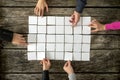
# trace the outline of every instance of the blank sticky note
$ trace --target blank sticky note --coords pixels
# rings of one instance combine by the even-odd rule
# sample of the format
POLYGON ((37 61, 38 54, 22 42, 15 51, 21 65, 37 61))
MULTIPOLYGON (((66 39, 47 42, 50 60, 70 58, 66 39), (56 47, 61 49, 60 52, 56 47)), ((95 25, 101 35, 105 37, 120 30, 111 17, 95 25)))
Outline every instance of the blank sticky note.
POLYGON ((37 43, 37 51, 43 51, 44 53, 45 49, 45 43, 37 43))
POLYGON ((48 43, 47 46, 47 51, 55 51, 55 44, 53 43, 48 43))
POLYGON ((90 44, 82 44, 82 52, 88 52, 89 54, 90 50, 90 44))
POLYGON ((56 35, 56 43, 63 43, 64 41, 64 35, 56 35))
POLYGON ((65 43, 73 43, 73 35, 65 35, 65 43))
POLYGON ((37 25, 29 25, 29 33, 37 33, 37 25))
POLYGON ((79 53, 73 53, 73 60, 78 61, 80 61, 82 59, 81 55, 83 54, 79 53))
POLYGON ((56 34, 64 34, 64 26, 56 26, 56 34))
POLYGON ((56 20, 56 25, 64 25, 64 17, 58 17, 57 15, 56 20))
POLYGON ((56 44, 56 51, 64 51, 64 44, 60 43, 62 44, 56 44))
POLYGON ((73 49, 73 44, 65 44, 65 51, 72 51, 73 49))
POLYGON ((74 34, 81 34, 82 32, 82 26, 78 26, 74 27, 74 34))
POLYGON ((36 51, 36 44, 34 43, 29 43, 28 46, 28 51, 36 51))
POLYGON ((45 52, 37 52, 37 60, 43 60, 45 57, 45 52))
POLYGON ((37 24, 37 16, 29 16, 29 24, 37 24))
POLYGON ((55 34, 55 26, 47 26, 47 34, 55 34))
POLYGON ((46 42, 46 35, 42 34, 38 34, 37 37, 37 42, 46 42))
POLYGON ((47 19, 47 25, 55 25, 55 16, 48 16, 47 19))
POLYGON ((72 60, 72 53, 66 52, 65 51, 65 56, 64 60, 68 61, 67 60, 73 61, 72 60))
POLYGON ((73 27, 71 26, 65 26, 65 34, 72 34, 73 32, 73 27))
POLYGON ((90 53, 82 53, 82 61, 89 61, 90 59, 90 53))
POLYGON ((36 34, 28 34, 28 42, 36 42, 37 38, 36 39, 36 34))
POLYGON ((83 33, 81 34, 91 34, 91 28, 87 26, 83 26, 83 32, 82 30, 83 33))
POLYGON ((47 52, 46 56, 47 56, 48 59, 52 59, 53 61, 55 58, 55 52, 47 52))
POLYGON ((91 17, 82 17, 82 23, 83 21, 82 25, 89 25, 91 21, 91 17))
POLYGON ((36 52, 28 52, 27 54, 28 60, 37 60, 37 57, 36 52))
POLYGON ((38 25, 46 25, 46 17, 38 17, 38 25))
POLYGON ((56 55, 55 59, 58 60, 64 60, 64 52, 56 52, 55 57, 56 55))
POLYGON ((71 25, 70 21, 70 17, 65 17, 65 25, 70 26, 71 25))
POLYGON ((82 43, 82 35, 74 35, 74 43, 82 43))
POLYGON ((38 26, 38 33, 45 34, 46 34, 46 26, 38 26))
POLYGON ((74 44, 74 46, 73 51, 76 52, 81 52, 82 44, 78 43, 80 44, 74 44))
POLYGON ((47 42, 55 42, 55 35, 47 35, 47 42))
POLYGON ((90 45, 91 40, 91 36, 89 35, 83 35, 83 38, 82 43, 89 43, 90 45))

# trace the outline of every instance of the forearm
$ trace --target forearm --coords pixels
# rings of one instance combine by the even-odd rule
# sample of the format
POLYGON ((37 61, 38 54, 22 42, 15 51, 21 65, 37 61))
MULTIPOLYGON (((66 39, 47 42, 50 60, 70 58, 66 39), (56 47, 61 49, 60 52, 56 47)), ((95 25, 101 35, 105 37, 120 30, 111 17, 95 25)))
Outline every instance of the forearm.
POLYGON ((13 32, 8 30, 2 29, 0 29, 0 40, 11 42, 12 42, 13 36, 13 32))
POLYGON ((49 71, 48 70, 44 70, 42 76, 42 80, 49 80, 49 71))
POLYGON ((76 10, 78 13, 82 13, 82 12, 84 8, 87 3, 86 1, 88 0, 76 0, 76 10))
POLYGON ((120 30, 120 21, 116 22, 114 22, 109 24, 105 24, 106 31, 107 30, 120 30))
POLYGON ((70 74, 68 76, 69 80, 76 80, 76 76, 75 73, 70 74))

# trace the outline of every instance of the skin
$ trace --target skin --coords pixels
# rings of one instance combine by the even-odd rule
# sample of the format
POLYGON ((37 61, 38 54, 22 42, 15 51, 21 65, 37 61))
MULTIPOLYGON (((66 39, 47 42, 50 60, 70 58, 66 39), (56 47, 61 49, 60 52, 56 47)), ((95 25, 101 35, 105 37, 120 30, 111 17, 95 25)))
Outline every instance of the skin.
POLYGON ((63 70, 64 68, 64 70, 67 74, 71 74, 75 72, 74 71, 70 61, 67 61, 64 65, 63 70))
POLYGON ((102 24, 96 20, 92 20, 91 23, 90 25, 89 23, 89 27, 93 28, 95 29, 91 31, 94 32, 95 32, 107 30, 105 29, 105 25, 103 24, 102 24))
POLYGON ((27 46, 27 44, 25 38, 24 39, 23 35, 15 33, 14 32, 13 37, 12 44, 17 45, 23 46, 27 46))
POLYGON ((44 59, 41 61, 40 62, 43 66, 43 72, 45 70, 49 70, 51 65, 50 60, 48 59, 44 59))
MULTIPOLYGON (((48 6, 46 2, 46 0, 38 0, 37 4, 34 10, 34 13, 39 16, 43 16, 44 14, 45 9, 47 13, 48 11, 48 6)), ((70 23, 72 23, 72 26, 76 26, 80 18, 80 13, 79 13, 75 11, 74 11, 72 15, 71 14, 70 23)))

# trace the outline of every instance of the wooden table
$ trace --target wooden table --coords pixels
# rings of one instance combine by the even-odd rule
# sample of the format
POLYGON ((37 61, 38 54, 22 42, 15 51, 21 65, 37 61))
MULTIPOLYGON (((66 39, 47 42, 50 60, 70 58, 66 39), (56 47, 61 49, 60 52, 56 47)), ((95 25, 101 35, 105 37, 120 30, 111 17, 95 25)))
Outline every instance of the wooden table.
MULTIPOLYGON (((120 31, 102 31, 104 32, 100 32, 92 34, 91 49, 91 61, 87 62, 72 62, 75 72, 77 76, 77 80, 120 80, 120 31)), ((40 63, 39 65, 39 61, 28 61, 26 52, 27 48, 13 45, 10 43, 6 42, 2 42, 0 46, 4 48, 2 50, 1 48, 0 57, 0 80, 41 80, 42 69, 40 63)), ((30 15, 34 15, 34 14, 33 10, 37 2, 37 0, 0 0, 0 27, 3 28, 10 30, 23 34, 27 37, 28 29, 28 16, 30 15)), ((92 18, 95 18, 104 23, 114 22, 112 21, 120 20, 120 0, 88 0, 88 3, 82 15, 80 16, 92 16, 92 18)), ((70 16, 75 8, 75 0, 46 0, 49 5, 49 12, 44 15, 49 15, 66 16, 64 15, 70 16)), ((52 66, 50 70, 50 80, 67 80, 67 75, 63 70, 64 61, 52 61, 52 66)))

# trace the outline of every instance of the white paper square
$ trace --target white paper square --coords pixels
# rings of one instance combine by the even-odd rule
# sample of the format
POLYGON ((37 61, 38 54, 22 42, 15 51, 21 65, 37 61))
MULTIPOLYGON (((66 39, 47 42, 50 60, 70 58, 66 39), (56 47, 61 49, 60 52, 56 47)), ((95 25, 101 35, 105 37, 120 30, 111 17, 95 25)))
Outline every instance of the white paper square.
POLYGON ((28 52, 27 54, 28 60, 37 60, 36 52, 28 52))
POLYGON ((89 25, 91 21, 91 17, 83 17, 82 20, 83 18, 82 22, 83 20, 83 25, 89 25))
POLYGON ((45 57, 45 52, 37 52, 37 60, 43 60, 45 57))
POLYGON ((38 33, 46 34, 46 26, 38 26, 38 33))
POLYGON ((64 53, 62 52, 56 52, 56 53, 55 57, 56 55, 56 60, 64 60, 64 53))
POLYGON ((72 34, 73 32, 73 27, 71 26, 65 26, 65 34, 72 34))
POLYGON ((82 60, 81 59, 81 55, 83 54, 79 53, 73 53, 73 60, 78 61, 82 60))
POLYGON ((73 35, 65 35, 65 43, 73 43, 73 35))
POLYGON ((90 61, 90 53, 82 53, 82 61, 90 61))
POLYGON ((55 34, 55 26, 47 26, 47 34, 55 34))
POLYGON ((65 17, 65 25, 69 26, 73 25, 70 23, 70 17, 65 17))
POLYGON ((37 16, 29 16, 29 24, 37 24, 37 16))
POLYGON ((64 41, 64 35, 56 35, 56 43, 63 43, 64 41))
POLYGON ((64 17, 56 17, 56 25, 64 25, 64 17))
POLYGON ((47 58, 50 59, 54 60, 55 58, 55 52, 47 52, 47 58))
POLYGON ((64 44, 56 44, 56 51, 64 51, 64 44))
POLYGON ((72 55, 74 54, 67 52, 65 52, 65 56, 64 60, 68 61, 67 60, 73 61, 72 60, 72 55))
POLYGON ((37 33, 37 25, 29 25, 29 33, 37 33))
POLYGON ((47 43, 47 51, 55 51, 55 44, 53 44, 47 43))
POLYGON ((83 26, 83 34, 91 34, 91 28, 88 26, 83 26))
POLYGON ((28 34, 28 43, 31 42, 36 42, 36 34, 28 34))
POLYGON ((82 43, 82 35, 74 35, 74 43, 82 43))
POLYGON ((90 50, 90 44, 82 44, 82 52, 88 52, 89 54, 90 50))
POLYGON ((46 17, 38 17, 38 25, 46 25, 46 17))
POLYGON ((47 35, 47 42, 55 42, 55 35, 47 35))
POLYGON ((74 34, 82 34, 82 26, 77 26, 75 27, 74 28, 74 34))
POLYGON ((77 22, 77 26, 81 26, 82 25, 82 21, 83 19, 82 18, 84 17, 80 17, 80 19, 78 23, 77 22))
POLYGON ((64 26, 56 26, 56 34, 64 34, 64 26))
POLYGON ((28 51, 36 51, 36 43, 29 43, 28 46, 28 51))
POLYGON ((65 51, 72 51, 73 49, 73 44, 65 44, 65 51))
POLYGON ((81 43, 90 43, 91 41, 91 36, 89 35, 83 35, 83 42, 81 43))
POLYGON ((74 44, 74 48, 73 51, 76 52, 81 52, 81 51, 82 47, 81 49, 82 45, 80 44, 74 44))
POLYGON ((42 34, 38 34, 37 37, 37 42, 46 42, 46 35, 42 34))
POLYGON ((44 53, 45 49, 45 43, 37 43, 37 51, 43 51, 44 53))
POLYGON ((55 25, 55 16, 48 16, 47 19, 47 24, 50 25, 55 25))

